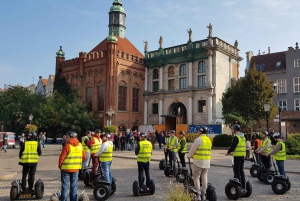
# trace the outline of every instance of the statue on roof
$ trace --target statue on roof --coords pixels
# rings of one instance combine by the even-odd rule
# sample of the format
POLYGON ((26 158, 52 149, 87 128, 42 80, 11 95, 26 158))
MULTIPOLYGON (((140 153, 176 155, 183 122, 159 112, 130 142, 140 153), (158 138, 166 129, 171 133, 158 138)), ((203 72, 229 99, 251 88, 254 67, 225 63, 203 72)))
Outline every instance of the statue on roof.
POLYGON ((239 41, 235 40, 234 47, 237 48, 238 48, 238 42, 239 41))
POLYGON ((187 30, 187 32, 189 35, 189 41, 192 41, 192 32, 191 28, 187 30))
POLYGON ((208 30, 209 28, 209 33, 208 37, 212 37, 212 26, 210 22, 208 27, 207 25, 208 30))
POLYGON ((160 36, 159 43, 159 47, 160 49, 163 48, 163 40, 162 36, 160 36))
POLYGON ((144 47, 144 51, 147 52, 148 50, 148 41, 147 40, 142 42, 146 43, 145 44, 144 47))

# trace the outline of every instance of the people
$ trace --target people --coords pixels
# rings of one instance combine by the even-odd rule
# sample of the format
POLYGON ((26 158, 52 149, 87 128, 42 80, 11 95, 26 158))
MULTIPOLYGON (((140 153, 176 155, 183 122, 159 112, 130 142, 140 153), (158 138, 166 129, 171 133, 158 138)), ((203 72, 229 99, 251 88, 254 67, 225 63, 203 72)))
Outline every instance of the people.
POLYGON ((277 142, 275 147, 274 147, 273 151, 268 154, 267 155, 268 158, 270 155, 274 155, 274 160, 275 158, 276 162, 280 175, 286 176, 284 168, 284 162, 286 159, 286 148, 285 144, 280 137, 280 133, 274 133, 273 136, 274 140, 277 142))
POLYGON ((158 133, 157 129, 155 132, 156 138, 157 136, 157 141, 159 145, 159 149, 163 148, 162 147, 163 139, 163 132, 158 133))
POLYGON ((125 135, 125 133, 120 132, 120 137, 121 151, 127 150, 126 149, 126 143, 127 139, 125 135))
POLYGON ((195 140, 187 156, 188 158, 192 158, 193 156, 193 178, 195 183, 194 184, 195 189, 198 194, 197 197, 198 200, 206 200, 207 178, 208 171, 210 167, 211 153, 212 144, 210 139, 206 135, 208 130, 206 126, 201 126, 199 129, 198 134, 199 132, 199 137, 195 139, 195 140), (200 176, 201 178, 201 185, 202 187, 200 191, 200 176))
POLYGON ((155 145, 157 138, 156 139, 156 134, 154 133, 153 132, 150 139, 152 146, 152 148, 155 149, 155 145))
POLYGON ((77 201, 77 191, 78 173, 82 166, 82 162, 86 159, 86 154, 77 138, 77 133, 72 131, 69 131, 66 135, 66 143, 67 143, 63 148, 59 158, 59 161, 58 166, 61 171, 61 184, 62 182, 61 190, 61 194, 60 201, 66 201, 68 200, 67 195, 69 187, 69 182, 70 184, 70 192, 69 190, 70 201, 77 201))
POLYGON ((114 141, 114 151, 119 150, 119 143, 120 139, 117 132, 116 134, 115 132, 114 141))
POLYGON ((62 146, 63 148, 66 144, 66 135, 63 135, 62 144, 61 142, 62 146))
POLYGON ((244 159, 246 155, 246 140, 244 135, 241 131, 241 127, 239 124, 235 124, 233 128, 235 136, 234 136, 231 147, 229 149, 225 155, 227 156, 228 155, 232 153, 233 153, 234 161, 233 170, 234 168, 234 178, 236 178, 240 181, 242 189, 241 191, 243 195, 244 194, 247 192, 246 189, 245 183, 244 164, 244 159))
POLYGON ((185 155, 187 151, 187 144, 186 140, 184 136, 185 136, 185 132, 184 131, 180 131, 179 133, 180 135, 180 139, 178 145, 178 153, 182 167, 186 167, 185 159, 185 155))
POLYGON ((5 151, 6 152, 7 152, 8 138, 8 134, 6 133, 4 133, 3 138, 3 148, 5 151))
POLYGON ((92 135, 91 137, 92 132, 89 130, 86 131, 86 137, 85 135, 82 139, 82 145, 86 155, 86 158, 82 165, 82 169, 86 169, 84 168, 88 167, 91 153, 90 154, 91 150, 92 140, 92 135))
POLYGON ((102 144, 100 150, 93 156, 95 157, 99 157, 100 164, 105 178, 110 184, 110 190, 112 186, 112 179, 111 168, 113 152, 113 143, 109 140, 111 136, 109 133, 104 133, 106 134, 102 134, 102 144))
POLYGON ((152 145, 149 141, 145 140, 147 136, 146 134, 142 132, 139 136, 140 140, 135 150, 135 155, 137 155, 138 173, 138 177, 139 185, 142 191, 146 191, 149 190, 150 184, 150 173, 149 169, 150 167, 150 163, 152 152, 152 145), (146 187, 144 184, 144 174, 145 172, 146 182, 146 187))
POLYGON ((164 138, 164 149, 165 159, 167 162, 167 157, 170 157, 168 146, 169 139, 170 137, 170 133, 168 132, 166 132, 166 136, 164 138))
POLYGON ((23 147, 26 140, 25 134, 23 132, 19 140, 20 145, 19 143, 21 149, 22 145, 23 147))
POLYGON ((244 158, 249 159, 250 159, 251 144, 251 141, 248 139, 247 138, 246 145, 246 157, 244 158))
POLYGON ((99 166, 99 160, 97 158, 93 157, 99 150, 101 148, 102 142, 101 137, 100 139, 101 131, 100 129, 96 129, 92 138, 91 147, 92 166, 92 170, 90 176, 90 181, 92 185, 92 182, 99 166))
POLYGON ((263 131, 262 134, 262 142, 260 148, 259 147, 256 151, 256 153, 260 154, 260 158, 262 163, 264 166, 266 170, 270 169, 270 158, 266 156, 266 155, 270 153, 271 140, 268 137, 268 133, 267 131, 263 131))
MULTIPOLYGON (((253 135, 254 140, 252 148, 254 150, 258 150, 256 149, 260 148, 261 144, 261 139, 260 141, 259 135, 256 131, 253 135)), ((260 160, 259 153, 258 155, 255 151, 254 153, 255 157, 258 164, 260 164, 260 160)))
POLYGON ((42 154, 40 145, 36 140, 38 135, 34 132, 28 134, 28 139, 21 148, 19 154, 19 165, 23 166, 22 175, 22 182, 21 186, 24 193, 26 192, 26 180, 28 174, 28 192, 30 193, 34 192, 33 187, 35 179, 35 174, 37 167, 38 160, 40 155, 42 154))
POLYGON ((173 165, 175 165, 177 156, 178 149, 177 151, 178 143, 178 139, 175 135, 176 131, 174 130, 170 130, 170 137, 168 141, 169 156, 169 160, 171 169, 173 169, 173 165))
POLYGON ((45 147, 45 145, 44 147, 46 138, 45 132, 43 132, 45 133, 41 132, 40 137, 40 142, 44 149, 45 147))
POLYGON ((134 151, 135 138, 133 133, 131 133, 130 136, 129 140, 130 146, 130 151, 134 151))

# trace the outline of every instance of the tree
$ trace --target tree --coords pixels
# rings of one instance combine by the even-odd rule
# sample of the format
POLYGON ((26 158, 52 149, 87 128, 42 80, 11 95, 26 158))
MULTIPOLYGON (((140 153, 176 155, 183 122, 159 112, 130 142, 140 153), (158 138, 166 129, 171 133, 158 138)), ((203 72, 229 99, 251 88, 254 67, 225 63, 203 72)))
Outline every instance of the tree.
POLYGON ((260 71, 257 71, 254 66, 247 71, 245 76, 237 81, 232 87, 227 89, 227 91, 223 93, 221 103, 222 101, 223 107, 222 112, 225 123, 231 127, 237 122, 243 126, 246 130, 251 128, 254 124, 263 122, 266 118, 266 113, 264 110, 264 103, 269 102, 271 106, 268 118, 273 119, 276 113, 277 108, 272 100, 272 98, 275 94, 272 83, 268 81, 265 74, 260 71))
POLYGON ((104 126, 103 131, 106 133, 116 133, 117 129, 115 126, 104 126))
POLYGON ((67 96, 72 93, 71 87, 66 80, 65 77, 62 76, 62 69, 60 68, 58 68, 58 70, 55 76, 54 87, 53 85, 53 90, 58 92, 58 93, 62 95, 67 96))

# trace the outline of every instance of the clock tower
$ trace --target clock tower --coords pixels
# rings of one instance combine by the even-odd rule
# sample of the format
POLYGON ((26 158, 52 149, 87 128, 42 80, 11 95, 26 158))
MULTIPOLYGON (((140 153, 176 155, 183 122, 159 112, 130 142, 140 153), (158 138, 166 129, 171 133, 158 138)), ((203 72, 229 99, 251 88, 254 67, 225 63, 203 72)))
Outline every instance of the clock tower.
POLYGON ((126 30, 125 24, 126 14, 124 9, 120 0, 114 0, 113 5, 110 9, 109 16, 109 23, 108 28, 109 26, 109 35, 118 35, 120 38, 124 38, 125 36, 125 28, 126 30), (113 34, 112 33, 113 31, 113 34))

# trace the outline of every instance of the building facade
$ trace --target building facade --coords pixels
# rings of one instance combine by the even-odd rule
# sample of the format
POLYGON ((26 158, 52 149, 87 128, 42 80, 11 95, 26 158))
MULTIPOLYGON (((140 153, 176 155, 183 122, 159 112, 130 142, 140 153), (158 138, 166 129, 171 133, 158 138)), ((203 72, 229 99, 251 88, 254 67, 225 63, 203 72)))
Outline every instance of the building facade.
POLYGON ((41 77, 43 76, 39 76, 39 80, 36 86, 35 93, 37 95, 41 95, 45 96, 46 94, 46 88, 48 81, 49 80, 41 77))
POLYGON ((94 113, 94 117, 102 127, 108 125, 116 125, 120 131, 124 132, 128 129, 132 130, 136 130, 139 124, 143 122, 143 115, 144 107, 142 97, 144 86, 145 74, 144 57, 139 51, 125 36, 126 25, 125 27, 126 14, 121 2, 119 0, 115 0, 109 12, 109 36, 89 52, 80 52, 79 57, 68 60, 65 60, 64 53, 61 47, 57 53, 56 60, 56 72, 61 67, 62 73, 71 87, 79 90, 81 98, 94 113))
POLYGON ((223 123, 222 116, 222 104, 220 100, 224 91, 231 86, 231 80, 239 78, 239 63, 242 59, 239 55, 238 45, 237 40, 233 46, 217 37, 212 37, 212 27, 210 23, 209 30, 209 34, 206 40, 192 41, 192 30, 188 30, 189 36, 188 43, 164 49, 162 36, 159 41, 160 46, 158 50, 148 52, 148 41, 145 42, 145 60, 146 70, 145 91, 144 95, 145 99, 144 104, 144 124, 165 124, 167 130, 172 129, 178 124, 208 124, 223 123))

